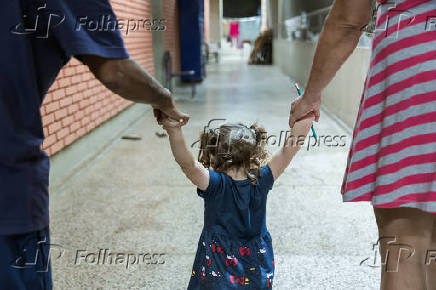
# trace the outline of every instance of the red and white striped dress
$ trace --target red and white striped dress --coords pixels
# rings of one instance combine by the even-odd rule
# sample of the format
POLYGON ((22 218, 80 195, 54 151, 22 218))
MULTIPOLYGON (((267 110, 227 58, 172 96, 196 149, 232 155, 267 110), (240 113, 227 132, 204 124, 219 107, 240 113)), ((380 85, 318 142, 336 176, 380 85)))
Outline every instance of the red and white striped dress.
POLYGON ((343 200, 347 202, 371 201, 373 206, 384 208, 413 207, 428 212, 436 213, 436 0, 398 0, 396 1, 378 1, 382 4, 379 9, 372 51, 370 67, 363 94, 355 127, 345 175, 342 187, 343 200))

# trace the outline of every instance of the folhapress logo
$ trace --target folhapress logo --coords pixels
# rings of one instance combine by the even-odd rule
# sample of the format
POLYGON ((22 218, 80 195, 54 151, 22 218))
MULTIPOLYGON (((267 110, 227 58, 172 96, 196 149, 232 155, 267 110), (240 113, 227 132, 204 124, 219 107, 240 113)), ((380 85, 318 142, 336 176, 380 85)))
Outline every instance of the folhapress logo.
POLYGON ((10 32, 17 35, 23 35, 32 36, 36 38, 46 39, 49 38, 50 32, 52 29, 62 24, 65 20, 65 15, 57 11, 52 10, 47 8, 47 4, 38 4, 37 6, 30 9, 23 14, 23 18, 22 22, 15 25, 10 29, 10 32))
POLYGON ((33 268, 37 272, 48 272, 50 268, 50 264, 51 258, 59 259, 64 256, 65 250, 61 245, 53 244, 48 243, 47 237, 45 237, 33 244, 31 242, 21 249, 19 256, 15 260, 11 262, 10 267, 17 269, 26 269, 33 268), (54 258, 52 254, 56 254, 54 258))

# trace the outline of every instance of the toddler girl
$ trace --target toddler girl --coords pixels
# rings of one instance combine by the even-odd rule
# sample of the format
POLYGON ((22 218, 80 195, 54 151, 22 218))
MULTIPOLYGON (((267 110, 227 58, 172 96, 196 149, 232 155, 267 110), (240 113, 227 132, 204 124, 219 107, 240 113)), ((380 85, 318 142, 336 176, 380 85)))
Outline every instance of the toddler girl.
POLYGON ((186 145, 180 124, 162 115, 158 121, 168 133, 171 147, 175 159, 189 180, 198 187, 197 194, 205 200, 204 227, 200 238, 188 289, 233 289, 237 288, 256 289, 267 289, 272 288, 274 273, 274 259, 270 233, 266 227, 266 208, 267 194, 272 188, 274 182, 283 172, 299 149, 297 136, 306 136, 312 124, 313 114, 295 125, 283 148, 267 162, 267 153, 264 147, 266 143, 266 131, 255 125, 248 127, 240 123, 222 125, 219 129, 203 132, 200 137, 201 146, 198 161, 193 156, 186 145))

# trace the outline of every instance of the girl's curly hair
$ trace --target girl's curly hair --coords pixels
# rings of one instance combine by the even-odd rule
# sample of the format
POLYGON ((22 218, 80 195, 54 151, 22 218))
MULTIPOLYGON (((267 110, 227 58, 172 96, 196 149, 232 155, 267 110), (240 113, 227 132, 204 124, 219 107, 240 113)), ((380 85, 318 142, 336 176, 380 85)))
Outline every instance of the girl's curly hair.
POLYGON ((265 149, 266 141, 266 130, 255 123, 249 127, 241 123, 227 123, 214 130, 210 129, 200 134, 200 149, 198 159, 206 168, 211 168, 214 170, 224 172, 232 168, 244 168, 252 184, 256 186, 257 178, 260 177, 260 167, 267 163, 268 154, 265 149))

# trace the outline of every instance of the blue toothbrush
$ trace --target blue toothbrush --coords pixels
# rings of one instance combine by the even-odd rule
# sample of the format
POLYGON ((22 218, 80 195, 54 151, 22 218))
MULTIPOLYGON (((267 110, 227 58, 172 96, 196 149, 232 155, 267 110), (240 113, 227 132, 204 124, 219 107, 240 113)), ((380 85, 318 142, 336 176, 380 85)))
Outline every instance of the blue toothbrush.
MULTIPOLYGON (((298 84, 299 83, 295 83, 295 87, 297 90, 298 96, 301 96, 302 94, 302 92, 298 84)), ((317 135, 314 129, 313 125, 312 124, 311 128, 314 138, 317 139, 317 135)))

